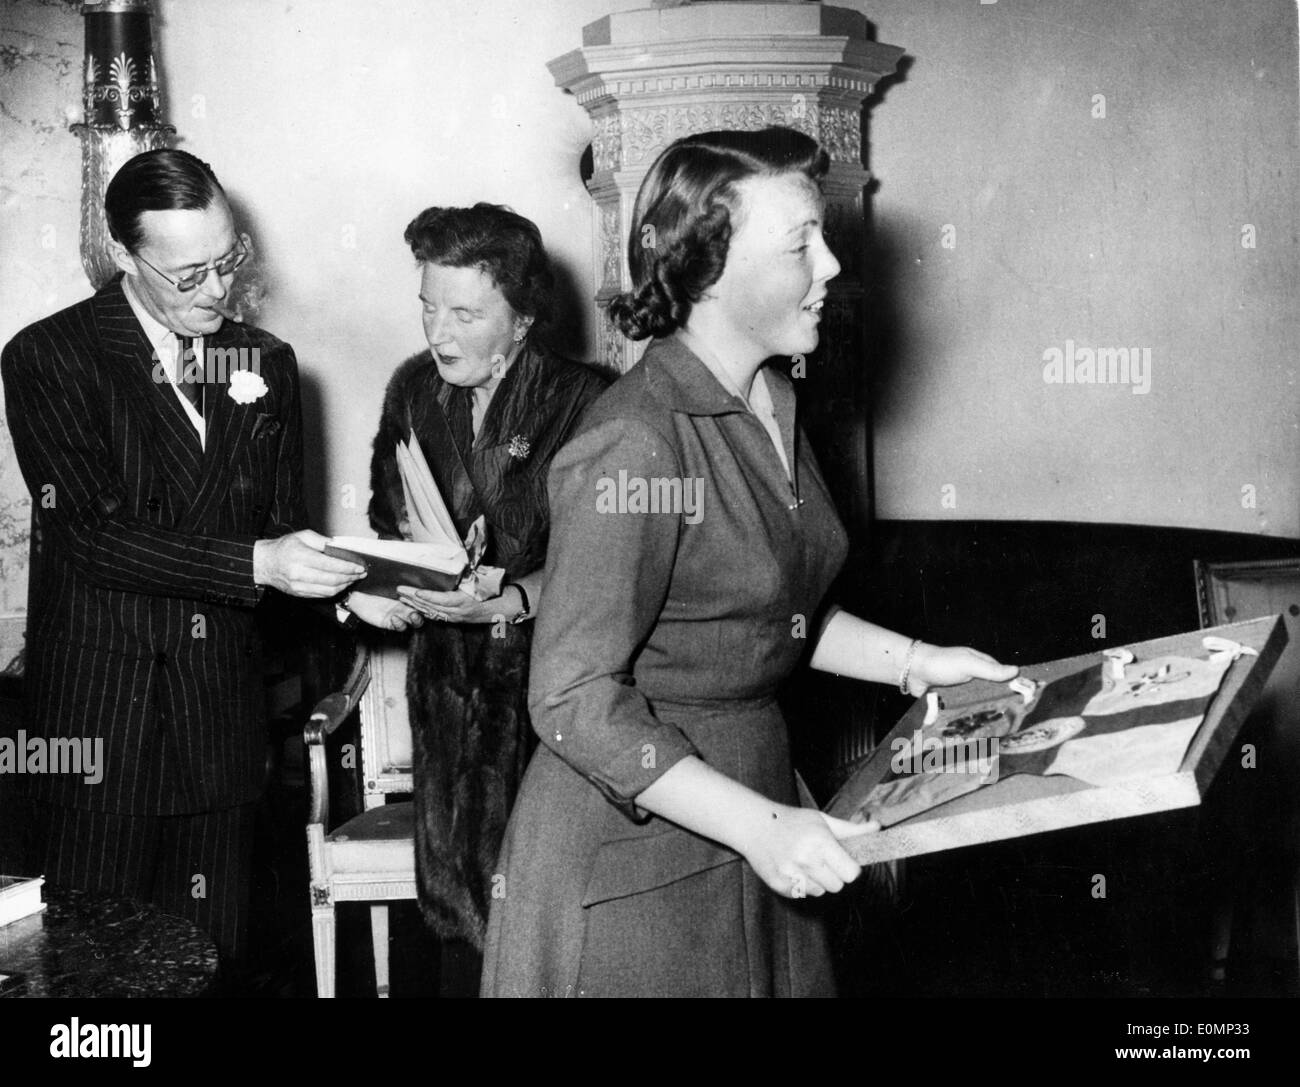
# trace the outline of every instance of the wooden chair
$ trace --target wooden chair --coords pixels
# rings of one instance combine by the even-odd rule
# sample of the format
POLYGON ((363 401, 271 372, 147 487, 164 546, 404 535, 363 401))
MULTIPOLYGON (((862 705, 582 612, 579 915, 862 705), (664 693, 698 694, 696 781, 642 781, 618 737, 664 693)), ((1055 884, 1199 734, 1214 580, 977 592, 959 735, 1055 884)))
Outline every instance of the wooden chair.
POLYGON ((416 898, 413 804, 409 801, 386 803, 389 794, 412 792, 412 747, 405 693, 406 654, 404 644, 391 639, 361 646, 343 690, 324 697, 312 714, 304 732, 310 775, 310 813, 307 828, 314 950, 318 997, 335 996, 336 903, 350 901, 373 902, 370 910, 377 996, 389 996, 388 941, 388 902, 416 898), (361 758, 364 812, 331 829, 325 740, 359 707, 360 713, 361 758))
POLYGON ((1241 910, 1252 915, 1243 927, 1256 942, 1275 949, 1269 957, 1286 963, 1292 985, 1300 984, 1300 800, 1300 647, 1300 559, 1194 563, 1201 627, 1272 615, 1282 615, 1290 637, 1254 711, 1259 725, 1251 737, 1260 743, 1259 772, 1267 784, 1260 790, 1269 800, 1271 823, 1266 833, 1256 825, 1247 828, 1257 838, 1264 832, 1270 842, 1262 864, 1272 872, 1259 872, 1259 858, 1237 858, 1237 864, 1253 863, 1256 871, 1245 872, 1217 897, 1211 971, 1212 982, 1225 983, 1236 914, 1241 910), (1268 899, 1246 898, 1247 887, 1268 899))

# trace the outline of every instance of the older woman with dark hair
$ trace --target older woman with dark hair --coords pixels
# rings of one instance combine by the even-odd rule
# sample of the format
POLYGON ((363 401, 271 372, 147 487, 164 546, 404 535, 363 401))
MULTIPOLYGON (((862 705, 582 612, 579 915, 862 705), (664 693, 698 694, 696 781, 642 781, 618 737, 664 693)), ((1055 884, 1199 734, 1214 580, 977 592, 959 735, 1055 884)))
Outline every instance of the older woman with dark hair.
POLYGON ((865 829, 800 807, 776 688, 806 654, 814 668, 862 679, 897 683, 913 693, 974 678, 1010 679, 1017 671, 973 650, 925 645, 822 604, 846 551, 845 536, 806 440, 797 427, 792 383, 764 361, 816 349, 823 301, 839 266, 823 239, 820 182, 828 157, 813 140, 789 129, 713 133, 678 140, 652 165, 636 200, 628 250, 634 289, 613 301, 609 313, 629 338, 655 337, 642 359, 601 398, 551 468, 552 544, 532 665, 530 708, 542 744, 530 764, 503 847, 504 897, 493 902, 483 983, 484 995, 808 995, 833 991, 824 933, 807 899, 840 890, 860 873, 839 840, 865 829))
POLYGON ((440 936, 481 949, 499 846, 513 798, 534 743, 525 704, 533 618, 546 608, 539 579, 548 548, 549 520, 545 483, 551 459, 573 432, 584 409, 606 386, 600 374, 554 355, 540 336, 550 316, 552 275, 539 231, 531 221, 503 207, 481 203, 471 208, 427 208, 410 223, 404 235, 420 267, 420 298, 428 350, 402 364, 389 383, 372 453, 370 524, 384 539, 407 536, 405 501, 394 449, 414 433, 461 535, 482 514, 488 531, 484 562, 506 569, 500 596, 481 601, 466 593, 401 590, 399 601, 352 593, 346 605, 367 623, 392 630, 412 627, 407 691, 413 735, 418 891, 425 918, 440 936))

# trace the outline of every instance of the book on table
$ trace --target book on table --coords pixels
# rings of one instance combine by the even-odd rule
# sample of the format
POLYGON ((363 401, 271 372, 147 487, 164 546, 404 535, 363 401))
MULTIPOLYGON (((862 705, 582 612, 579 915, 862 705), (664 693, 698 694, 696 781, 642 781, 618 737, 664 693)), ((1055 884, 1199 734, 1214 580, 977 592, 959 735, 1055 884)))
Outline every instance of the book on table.
POLYGON ((1162 638, 1079 657, 1024 667, 1015 685, 978 681, 932 691, 916 702, 825 807, 828 814, 852 821, 877 823, 881 829, 844 839, 843 846, 859 863, 866 864, 1199 805, 1288 641, 1282 617, 1272 616, 1162 638))

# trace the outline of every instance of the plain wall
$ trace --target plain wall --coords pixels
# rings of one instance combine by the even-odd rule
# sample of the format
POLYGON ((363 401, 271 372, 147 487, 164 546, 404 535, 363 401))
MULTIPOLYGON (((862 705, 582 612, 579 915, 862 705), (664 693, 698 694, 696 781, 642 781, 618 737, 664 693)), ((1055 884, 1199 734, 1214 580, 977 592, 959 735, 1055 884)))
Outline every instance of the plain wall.
POLYGON ((873 358, 876 513, 885 519, 972 518, 1123 522, 1300 536, 1300 254, 1296 3, 1292 0, 1221 4, 1215 0, 874 0, 862 6, 882 42, 903 46, 912 61, 904 79, 884 89, 870 117, 870 165, 876 177, 873 315, 882 327, 873 358), (1080 346, 1150 348, 1150 392, 1115 384, 1047 384, 1043 353, 1069 340, 1080 346), (1245 224, 1255 227, 1256 248, 1242 248, 1245 224), (1094 117, 1094 95, 1105 95, 1105 118, 1094 117), (944 226, 955 227, 955 248, 943 248, 944 226))

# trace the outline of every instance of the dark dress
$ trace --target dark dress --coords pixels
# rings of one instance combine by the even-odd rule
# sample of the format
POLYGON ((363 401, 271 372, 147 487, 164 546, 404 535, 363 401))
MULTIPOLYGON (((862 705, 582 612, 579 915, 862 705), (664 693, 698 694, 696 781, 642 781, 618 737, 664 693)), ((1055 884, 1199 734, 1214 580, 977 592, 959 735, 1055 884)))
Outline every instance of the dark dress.
POLYGON ((783 803, 798 804, 785 723, 776 702, 777 686, 796 666, 819 627, 821 600, 844 559, 847 541, 805 438, 794 426, 794 391, 786 377, 766 374, 794 481, 793 485, 761 421, 676 339, 661 340, 592 407, 576 436, 555 459, 550 480, 553 541, 533 654, 530 708, 542 743, 528 768, 503 846, 504 894, 493 901, 482 983, 483 995, 807 995, 833 992, 829 955, 814 900, 787 900, 770 891, 736 852, 638 809, 634 798, 681 758, 692 753, 739 782, 783 803), (673 512, 670 488, 653 480, 702 480, 703 506, 673 512), (659 512, 644 512, 633 498, 639 478, 657 488, 659 512))
MULTIPOLYGON (((533 622, 516 625, 428 623, 410 634, 407 691, 413 738, 418 898, 426 920, 442 937, 465 939, 481 949, 500 842, 517 788, 535 741, 528 723, 526 697, 533 622)), ((486 411, 477 440, 472 435, 470 391, 443 383, 428 352, 403 363, 389 383, 372 459, 370 521, 381 538, 399 538, 406 515, 394 449, 414 432, 461 535, 481 513, 488 529, 487 564, 505 567, 507 580, 527 575, 544 565, 550 529, 545 484, 551 458, 572 434, 584 409, 607 385, 600 374, 528 344, 504 378, 486 411)))

